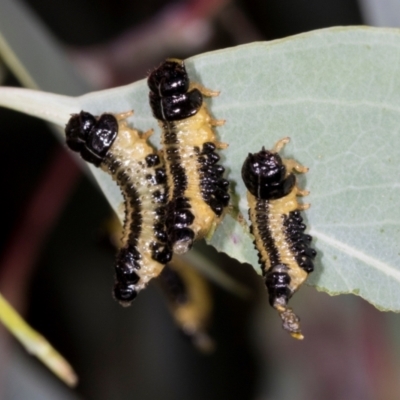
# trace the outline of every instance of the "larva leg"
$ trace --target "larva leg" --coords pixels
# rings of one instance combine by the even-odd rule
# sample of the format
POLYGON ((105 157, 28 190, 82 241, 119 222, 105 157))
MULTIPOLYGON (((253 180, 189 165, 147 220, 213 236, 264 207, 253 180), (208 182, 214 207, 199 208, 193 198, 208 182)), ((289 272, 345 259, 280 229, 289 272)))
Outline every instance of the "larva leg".
MULTIPOLYGON (((282 161, 286 168, 288 174, 294 171, 298 173, 304 173, 308 172, 309 168, 302 165, 295 160, 293 159, 283 159, 282 161)), ((285 137, 277 142, 271 151, 271 152, 275 153, 279 153, 285 146, 290 141, 290 137, 285 137)))
POLYGON ((147 140, 149 137, 153 135, 154 131, 153 129, 150 129, 146 131, 147 132, 142 133, 141 137, 143 140, 147 140))
POLYGON ((289 143, 290 139, 289 137, 285 137, 277 142, 274 146, 271 151, 273 153, 278 153, 284 148, 287 143, 289 143))
POLYGON ((305 204, 299 204, 299 202, 297 208, 299 211, 303 211, 309 209, 311 205, 309 203, 305 204))
POLYGON ((292 173, 290 172, 294 171, 298 173, 304 173, 308 172, 309 168, 302 165, 295 160, 293 159, 284 159, 283 162, 287 170, 287 173, 292 173))
POLYGON ((210 119, 209 122, 210 125, 213 126, 221 126, 225 124, 226 120, 222 119, 218 120, 214 119, 210 119))
MULTIPOLYGON (((208 122, 210 125, 211 126, 221 126, 225 124, 226 120, 221 119, 219 120, 214 119, 210 118, 208 122)), ((222 142, 216 141, 214 138, 214 141, 213 141, 217 149, 226 149, 229 145, 229 144, 222 142)))
POLYGON ((220 221, 218 219, 217 223, 215 220, 212 224, 210 228, 205 237, 205 238, 207 241, 211 240, 211 239, 215 232, 218 226, 220 221))
MULTIPOLYGON (((308 190, 302 190, 297 186, 294 188, 296 196, 306 196, 310 193, 309 192, 308 190)), ((306 210, 312 205, 308 204, 303 204, 297 203, 297 209, 301 211, 306 210)))
POLYGON ((214 143, 217 149, 225 149, 229 147, 229 144, 227 143, 215 141, 214 143))
POLYGON ((129 111, 116 114, 114 114, 115 118, 119 121, 120 121, 124 120, 128 118, 134 114, 134 111, 132 110, 129 111))
POLYGON ((306 190, 302 190, 296 186, 296 196, 302 196, 300 197, 308 196, 310 192, 311 191, 306 190))
POLYGON ((214 91, 210 89, 206 88, 202 85, 196 82, 191 82, 189 87, 189 91, 193 89, 195 89, 199 90, 202 95, 209 97, 215 97, 219 95, 220 93, 220 91, 214 91))

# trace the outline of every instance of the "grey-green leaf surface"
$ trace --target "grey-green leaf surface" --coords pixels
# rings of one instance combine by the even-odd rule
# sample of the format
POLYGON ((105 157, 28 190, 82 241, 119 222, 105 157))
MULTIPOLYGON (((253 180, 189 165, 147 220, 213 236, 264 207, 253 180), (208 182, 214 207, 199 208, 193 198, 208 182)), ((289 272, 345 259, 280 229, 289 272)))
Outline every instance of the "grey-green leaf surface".
MULTIPOLYGON (((306 175, 299 178, 300 185, 311 191, 310 196, 303 200, 312 204, 305 217, 317 251, 316 271, 310 276, 309 283, 332 294, 356 293, 383 310, 400 311, 400 165, 397 160, 400 148, 400 30, 361 27, 320 30, 277 41, 256 43, 200 55, 186 61, 191 78, 212 89, 221 90, 220 96, 208 101, 213 117, 227 120, 225 125, 216 129, 220 141, 229 143, 229 149, 222 151, 222 161, 232 182, 233 204, 247 217, 245 189, 240 176, 241 165, 248 152, 260 151, 261 146, 272 147, 277 140, 289 135, 291 142, 284 151, 285 156, 294 158, 311 169, 306 175)), ((83 109, 95 113, 135 110, 135 115, 128 120, 135 127, 141 130, 152 128, 156 131, 151 140, 156 147, 159 142, 159 127, 149 111, 147 82, 141 81, 128 86, 92 93, 76 98, 18 89, 0 88, 0 105, 26 112, 62 126, 67 122, 70 113, 83 109)), ((229 214, 210 241, 216 248, 259 269, 250 236, 229 214)), ((114 208, 118 209, 121 199, 118 189, 105 174, 95 169, 96 177, 114 208)))

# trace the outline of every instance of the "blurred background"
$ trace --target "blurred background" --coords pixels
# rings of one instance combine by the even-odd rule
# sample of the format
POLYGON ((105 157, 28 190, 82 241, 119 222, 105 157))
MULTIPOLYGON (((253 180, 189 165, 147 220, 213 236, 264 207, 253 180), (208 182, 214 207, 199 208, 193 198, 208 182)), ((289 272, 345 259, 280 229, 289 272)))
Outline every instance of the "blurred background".
MULTIPOLYGON (((0 149, 2 200, 2 223, 0 246, 0 291, 72 364, 81 378, 77 389, 68 389, 34 358, 30 357, 0 326, 0 400, 62 399, 209 400, 233 399, 282 400, 399 399, 400 343, 397 333, 400 326, 399 315, 380 312, 361 299, 351 295, 332 297, 306 286, 291 301, 302 320, 305 341, 298 342, 282 331, 279 318, 268 305, 266 289, 250 265, 242 265, 200 242, 198 252, 251 290, 252 295, 245 300, 210 282, 214 306, 210 331, 218 346, 211 356, 199 353, 175 326, 157 282, 152 282, 129 309, 122 309, 111 297, 114 251, 109 242, 111 209, 94 182, 42 121, 0 107, 1 132, 0 149)), ((400 22, 400 3, 394 0, 201 0, 182 1, 72 0, 63 3, 51 0, 0 0, 0 30, 42 90, 73 95, 130 83, 143 78, 167 56, 186 58, 199 53, 261 40, 270 40, 325 27, 344 25, 398 26, 400 22), (54 53, 46 53, 48 46, 54 53)), ((14 86, 31 83, 20 71, 12 71, 2 62, 0 52, 0 77, 2 85, 14 86)))

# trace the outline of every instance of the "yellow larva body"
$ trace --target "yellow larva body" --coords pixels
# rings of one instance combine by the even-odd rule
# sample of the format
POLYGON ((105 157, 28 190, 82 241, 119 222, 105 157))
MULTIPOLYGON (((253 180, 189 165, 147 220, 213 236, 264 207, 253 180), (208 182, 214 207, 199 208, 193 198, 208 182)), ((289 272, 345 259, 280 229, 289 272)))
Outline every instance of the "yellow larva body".
POLYGON ((201 194, 202 189, 201 185, 200 166, 198 159, 198 154, 193 150, 197 148, 201 149, 206 142, 216 143, 221 146, 216 139, 215 133, 213 129, 212 120, 204 103, 196 114, 189 118, 183 120, 170 122, 159 122, 163 131, 162 144, 166 161, 167 183, 169 190, 169 198, 173 200, 175 191, 180 182, 174 182, 173 163, 168 162, 169 148, 173 151, 176 149, 180 158, 180 163, 187 177, 187 185, 182 194, 185 198, 189 199, 190 209, 194 216, 194 222, 187 227, 194 232, 195 239, 199 239, 203 238, 218 225, 223 217, 222 213, 219 217, 204 199, 201 194), (178 145, 174 144, 169 144, 167 139, 172 133, 176 136, 178 145))
POLYGON ((169 300, 169 307, 176 322, 185 335, 187 335, 198 349, 204 352, 211 352, 214 348, 214 342, 210 337, 208 333, 209 326, 213 309, 213 303, 211 290, 206 279, 192 266, 179 257, 174 257, 172 261, 163 271, 160 278, 164 289, 169 300))
POLYGON ((279 253, 279 257, 282 263, 288 266, 288 273, 291 279, 290 284, 290 288, 293 293, 302 285, 309 275, 305 270, 301 268, 296 260, 295 255, 290 247, 283 224, 284 218, 288 218, 290 213, 299 209, 299 205, 296 198, 297 194, 296 186, 288 195, 280 199, 274 200, 270 200, 264 211, 256 211, 257 207, 260 203, 256 197, 247 191, 247 197, 249 208, 249 215, 252 225, 252 231, 255 238, 255 247, 259 250, 261 257, 261 262, 265 265, 265 269, 268 270, 272 267, 269 253, 265 247, 262 240, 257 222, 257 217, 262 213, 266 213, 269 224, 269 229, 273 241, 279 253))
POLYGON ((259 260, 269 295, 270 303, 279 313, 283 322, 284 329, 290 332, 293 337, 299 339, 303 338, 300 328, 299 319, 287 305, 290 298, 305 281, 309 273, 313 271, 313 260, 316 254, 315 250, 309 247, 311 236, 304 234, 305 227, 299 212, 308 208, 310 204, 300 204, 297 200, 297 196, 305 196, 309 192, 298 189, 293 171, 301 173, 307 172, 308 169, 291 159, 283 159, 276 153, 290 140, 286 138, 278 142, 272 151, 268 151, 263 148, 259 153, 249 154, 243 165, 242 176, 248 191, 247 195, 251 225, 251 229, 255 239, 254 243, 259 255, 259 260))
POLYGON ((183 61, 171 59, 164 63, 150 74, 148 81, 150 89, 150 103, 154 116, 158 119, 162 132, 162 146, 166 167, 169 198, 167 225, 168 236, 174 252, 180 254, 184 253, 190 249, 194 240, 205 237, 213 232, 221 220, 224 212, 229 202, 228 181, 222 178, 224 168, 217 164, 219 157, 215 150, 228 147, 217 141, 213 127, 225 123, 212 119, 203 101, 203 96, 216 96, 218 92, 211 91, 196 83, 190 83, 183 61))
POLYGON ((83 111, 79 114, 74 114, 66 126, 67 144, 72 150, 79 152, 84 159, 99 167, 112 176, 120 188, 124 199, 125 207, 125 215, 123 227, 122 245, 118 253, 115 267, 116 277, 116 283, 114 287, 114 294, 117 300, 123 305, 129 305, 139 291, 143 289, 151 279, 159 275, 164 266, 172 258, 172 253, 168 245, 165 226, 167 194, 165 169, 162 161, 147 142, 152 130, 142 135, 137 130, 129 128, 125 120, 132 112, 117 114, 102 114, 99 118, 83 111))
MULTIPOLYGON (((110 174, 120 187, 124 198, 125 210, 125 216, 123 225, 122 248, 128 247, 133 236, 135 236, 135 246, 141 257, 138 261, 137 275, 141 278, 135 286, 137 291, 142 290, 151 279, 159 275, 165 265, 153 259, 153 246, 156 241, 155 234, 155 227, 162 222, 164 215, 160 216, 157 211, 163 203, 156 200, 155 192, 165 196, 165 185, 156 181, 155 166, 148 166, 146 158, 154 153, 154 149, 146 142, 149 135, 141 136, 138 131, 128 127, 125 120, 120 120, 118 134, 109 152, 101 166, 104 171, 110 174), (133 188, 140 204, 141 211, 140 222, 135 216, 136 211, 131 201, 133 188), (128 180, 125 184, 121 184, 121 175, 127 176, 128 180)), ((161 159, 156 168, 165 168, 161 159)))

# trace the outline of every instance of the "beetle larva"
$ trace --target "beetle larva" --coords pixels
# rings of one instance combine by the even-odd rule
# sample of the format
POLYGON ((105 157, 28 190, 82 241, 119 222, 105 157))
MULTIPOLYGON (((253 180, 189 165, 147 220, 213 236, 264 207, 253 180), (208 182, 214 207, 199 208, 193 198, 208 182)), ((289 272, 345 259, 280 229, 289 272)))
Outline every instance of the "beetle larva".
POLYGON ((189 265, 181 259, 174 257, 171 263, 167 265, 161 274, 160 279, 163 289, 167 296, 170 310, 176 322, 182 331, 192 342, 198 349, 204 352, 210 352, 214 350, 215 346, 214 342, 209 336, 208 332, 213 306, 212 294, 208 282, 193 266, 189 265))
POLYGON ((263 148, 260 152, 248 155, 242 167, 242 178, 248 190, 247 194, 251 224, 251 230, 255 238, 254 243, 259 255, 259 260, 269 295, 270 304, 278 311, 283 322, 284 329, 290 332, 292 336, 298 339, 303 338, 300 328, 299 319, 287 305, 290 298, 306 279, 308 274, 314 270, 313 261, 316 255, 316 251, 309 247, 312 237, 304 233, 305 228, 299 211, 309 208, 309 204, 299 204, 296 197, 308 195, 307 191, 300 190, 296 184, 296 178, 293 172, 304 173, 309 170, 292 159, 282 159, 278 153, 289 141, 289 137, 279 141, 271 152, 263 148))
POLYGON ((132 112, 123 113, 114 115, 106 113, 98 117, 82 110, 79 114, 73 114, 65 128, 67 144, 71 149, 81 154, 82 158, 109 173, 121 189, 125 205, 125 215, 122 240, 122 246, 117 255, 115 268, 116 278, 114 289, 114 296, 122 305, 127 306, 147 284, 151 279, 159 275, 166 263, 170 261, 172 253, 167 243, 167 236, 165 228, 165 212, 167 198, 165 169, 162 161, 147 142, 152 130, 141 135, 137 130, 129 128, 125 120, 132 112))
POLYGON ((222 125, 224 121, 212 119, 203 100, 203 96, 217 96, 218 92, 211 91, 196 83, 190 82, 183 61, 175 59, 168 59, 150 74, 147 82, 150 89, 150 104, 154 115, 158 120, 162 130, 162 143, 166 168, 169 196, 167 226, 168 235, 174 252, 178 254, 184 253, 190 249, 194 240, 210 235, 215 229, 221 220, 230 198, 228 191, 229 182, 222 178, 225 169, 217 163, 220 157, 214 150, 226 148, 226 144, 217 141, 212 127, 222 125))

